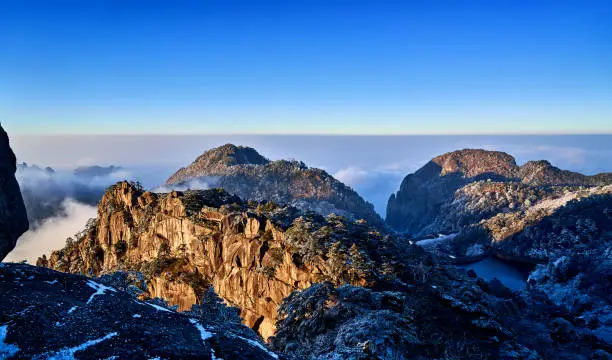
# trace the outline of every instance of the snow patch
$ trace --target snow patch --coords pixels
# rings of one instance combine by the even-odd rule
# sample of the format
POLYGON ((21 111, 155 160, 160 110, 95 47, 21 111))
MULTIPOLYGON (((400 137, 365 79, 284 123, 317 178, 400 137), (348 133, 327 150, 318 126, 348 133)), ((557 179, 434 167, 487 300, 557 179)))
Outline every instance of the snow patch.
POLYGON ((43 281, 51 285, 59 283, 58 282, 57 278, 56 280, 50 281, 43 281))
POLYGON ((18 351, 19 353, 19 348, 15 345, 11 344, 7 344, 4 342, 7 336, 8 332, 8 325, 3 325, 5 326, 0 326, 0 358, 5 359, 3 358, 8 358, 14 356, 18 351))
POLYGON ((172 313, 170 310, 158 305, 150 303, 143 303, 150 306, 154 308, 159 311, 169 312, 172 313))
POLYGON ((249 339, 243 337, 232 333, 230 333, 231 336, 242 340, 245 341, 251 345, 260 349, 275 359, 279 359, 278 355, 273 352, 269 350, 263 345, 256 341, 249 339))
POLYGON ((101 295, 105 295, 106 291, 116 292, 116 290, 107 286, 97 283, 91 280, 88 280, 86 284, 87 285, 95 290, 96 290, 94 294, 91 295, 87 302, 87 304, 91 303, 95 296, 101 295))
POLYGON ((140 318, 143 317, 139 314, 135 314, 134 313, 133 318, 140 318))
POLYGON ((431 239, 426 239, 415 242, 417 243, 415 244, 423 247, 426 246, 436 245, 443 242, 449 241, 456 237, 457 236, 456 232, 455 234, 445 235, 440 235, 439 237, 431 239))
POLYGON ((68 310, 68 314, 70 314, 75 311, 78 307, 79 306, 74 306, 68 310))
POLYGON ((119 335, 115 332, 108 334, 101 338, 88 341, 78 346, 70 348, 66 348, 54 353, 50 354, 50 353, 35 357, 35 358, 40 360, 44 359, 51 360, 73 360, 76 352, 82 351, 90 347, 119 335))
POLYGON ((189 319, 190 322, 199 330, 201 337, 202 341, 205 341, 213 337, 214 335, 214 333, 209 332, 200 324, 194 319, 189 319))

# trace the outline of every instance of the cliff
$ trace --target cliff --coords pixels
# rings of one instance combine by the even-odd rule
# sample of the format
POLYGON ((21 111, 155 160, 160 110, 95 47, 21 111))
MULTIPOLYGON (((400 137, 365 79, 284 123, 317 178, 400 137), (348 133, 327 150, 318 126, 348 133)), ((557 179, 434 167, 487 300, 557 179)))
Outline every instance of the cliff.
MULTIPOLYGON (((206 288, 211 285, 221 297, 231 304, 240 308, 244 322, 266 338, 274 333, 277 306, 293 291, 306 288, 316 282, 327 280, 336 283, 368 284, 373 277, 372 270, 361 265, 375 261, 384 262, 386 247, 394 245, 392 239, 361 222, 351 222, 336 216, 326 218, 314 213, 303 213, 294 208, 267 203, 246 202, 220 189, 159 194, 144 191, 135 184, 121 182, 109 188, 99 204, 98 215, 75 241, 68 242, 65 248, 52 253, 49 259, 43 258, 38 263, 64 272, 97 275, 122 269, 140 271, 146 276, 150 297, 161 297, 185 310, 200 302, 206 288)), ((393 266, 385 271, 392 272, 393 266)))
POLYGON ((382 225, 383 221, 375 211, 373 205, 367 202, 354 191, 321 169, 309 168, 301 162, 281 160, 271 161, 260 155, 255 149, 228 144, 208 151, 199 157, 191 164, 179 170, 167 180, 166 185, 171 186, 188 187, 190 181, 201 180, 212 186, 221 188, 245 200, 268 201, 289 205, 304 210, 310 210, 326 216, 332 213, 354 219, 364 219, 375 225, 382 225))
POLYGON ((19 237, 28 230, 29 224, 27 214, 18 183, 15 177, 15 173, 17 168, 15 155, 10 147, 8 136, 0 124, 0 261, 5 258, 8 253, 13 250, 19 237))

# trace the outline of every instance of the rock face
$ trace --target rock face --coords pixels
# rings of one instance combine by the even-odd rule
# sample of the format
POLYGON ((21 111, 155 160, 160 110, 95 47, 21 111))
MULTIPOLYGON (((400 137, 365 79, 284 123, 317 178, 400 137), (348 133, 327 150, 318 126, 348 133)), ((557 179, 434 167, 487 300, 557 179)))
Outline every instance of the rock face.
POLYGON ((2 296, 0 303, 0 359, 151 359, 155 358, 172 359, 279 359, 277 355, 266 349, 253 331, 239 324, 238 320, 230 320, 205 314, 219 314, 217 304, 204 304, 188 313, 178 313, 159 302, 146 302, 119 288, 109 286, 101 279, 93 279, 57 272, 47 269, 18 264, 0 264, 0 292, 2 296))
MULTIPOLYGON (((351 222, 336 216, 326 218, 314 213, 303 213, 292 207, 281 207, 271 203, 247 203, 219 189, 158 194, 144 191, 135 184, 123 182, 109 188, 99 204, 98 216, 76 240, 68 242, 64 249, 54 252, 49 259, 41 258, 39 264, 61 271, 91 275, 97 275, 122 269, 140 271, 146 276, 150 297, 161 297, 185 311, 195 303, 199 303, 206 289, 211 285, 220 296, 231 304, 240 308, 244 322, 266 338, 274 333, 278 305, 293 291, 306 288, 317 282, 328 280, 338 284, 347 283, 366 285, 372 277, 373 270, 364 266, 376 260, 382 265, 387 253, 397 252, 386 247, 396 245, 393 239, 360 222, 351 222)), ((379 269, 380 274, 393 271, 394 265, 390 264, 386 269, 379 269)))
POLYGON ((22 197, 19 186, 15 178, 16 166, 16 158, 10 147, 8 135, 0 125, 0 262, 15 247, 17 239, 29 229, 29 224, 24 203, 22 197))
POLYGON ((501 152, 467 149, 448 153, 435 158, 413 174, 408 175, 403 181, 398 192, 390 197, 387 207, 387 223, 396 230, 421 235, 430 231, 436 231, 430 225, 436 221, 436 217, 453 214, 443 213, 442 208, 454 199, 457 191, 467 185, 478 181, 487 180, 524 184, 534 189, 541 186, 597 186, 612 184, 612 173, 607 173, 590 176, 558 169, 546 161, 531 161, 519 167, 513 157, 505 153, 501 152))
POLYGON ((326 216, 332 213, 354 219, 364 219, 375 225, 382 225, 383 221, 375 211, 373 205, 365 201, 353 190, 340 182, 323 170, 307 167, 301 162, 284 160, 270 161, 251 148, 227 144, 204 153, 190 165, 178 171, 168 179, 166 185, 182 187, 190 181, 200 180, 212 186, 221 188, 245 200, 271 201, 296 207, 302 210, 310 210, 326 216))
POLYGON ((593 335, 590 328, 562 308, 550 302, 543 293, 533 290, 526 294, 513 293, 497 282, 488 283, 452 270, 424 265, 427 277, 404 278, 406 283, 387 287, 381 286, 376 290, 346 285, 337 288, 328 283, 317 284, 306 290, 292 294, 281 307, 277 334, 270 343, 276 351, 294 355, 298 358, 323 360, 328 359, 504 359, 596 359, 595 355, 608 356, 609 346, 593 335))

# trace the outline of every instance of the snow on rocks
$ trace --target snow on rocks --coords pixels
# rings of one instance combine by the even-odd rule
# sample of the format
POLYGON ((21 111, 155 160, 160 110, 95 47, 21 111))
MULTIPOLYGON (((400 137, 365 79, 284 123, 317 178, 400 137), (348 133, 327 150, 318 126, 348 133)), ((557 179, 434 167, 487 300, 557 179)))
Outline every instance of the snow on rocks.
POLYGON ((95 291, 90 297, 87 302, 87 304, 90 304, 94 298, 96 296, 100 295, 104 295, 107 291, 116 292, 116 290, 107 286, 97 283, 91 280, 88 280, 86 284, 87 285, 97 291, 95 291))
POLYGON ((4 359, 13 356, 19 352, 19 348, 15 345, 11 344, 6 344, 5 342, 8 332, 8 325, 2 325, 4 326, 0 326, 0 358, 4 359))
POLYGON ((116 332, 112 332, 103 337, 96 339, 88 341, 82 344, 75 347, 70 348, 66 348, 54 353, 50 354, 46 354, 33 358, 36 360, 48 359, 49 360, 71 360, 76 358, 74 356, 76 352, 82 351, 90 347, 112 338, 118 335, 116 332))
POLYGON ((202 341, 205 341, 213 337, 214 335, 214 333, 212 333, 206 330, 198 321, 194 319, 190 319, 189 321, 197 328, 200 333, 200 334, 202 341))
POLYGON ((232 333, 228 334, 235 338, 237 338, 246 342, 255 347, 259 348, 270 356, 275 359, 279 359, 278 355, 271 351, 266 348, 265 346, 258 342, 232 333))

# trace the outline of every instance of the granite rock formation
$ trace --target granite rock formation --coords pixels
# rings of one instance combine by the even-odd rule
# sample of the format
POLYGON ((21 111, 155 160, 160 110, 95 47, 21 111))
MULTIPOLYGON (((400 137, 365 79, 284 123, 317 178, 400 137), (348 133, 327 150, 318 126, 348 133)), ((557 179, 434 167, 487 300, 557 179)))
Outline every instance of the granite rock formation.
POLYGON ((302 162, 285 160, 271 161, 259 154, 255 149, 228 144, 208 151, 199 157, 190 165, 179 170, 167 180, 166 185, 172 187, 186 187, 190 181, 198 180, 206 183, 213 187, 219 187, 245 200, 268 201, 289 205, 304 210, 311 210, 325 216, 333 213, 352 219, 364 219, 374 225, 382 225, 383 221, 375 211, 373 205, 367 202, 354 191, 321 169, 309 168, 302 162))
MULTIPOLYGON (((302 212, 294 208, 267 203, 246 202, 220 189, 159 194, 145 191, 136 184, 121 182, 109 188, 99 204, 98 215, 77 238, 68 242, 65 248, 52 253, 49 258, 41 258, 38 264, 62 271, 96 276, 122 269, 142 272, 147 280, 150 297, 160 297, 184 311, 199 302, 208 287, 212 286, 220 296, 230 304, 239 307, 246 324, 267 338, 274 333, 277 310, 283 299, 296 290, 308 288, 314 283, 327 280, 339 284, 367 285, 374 276, 373 270, 365 265, 375 261, 382 265, 396 249, 387 249, 396 245, 393 237, 385 235, 361 221, 352 222, 337 216, 324 217, 312 212, 302 212)), ((393 273, 395 265, 387 261, 387 268, 379 269, 380 274, 393 273)))

